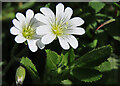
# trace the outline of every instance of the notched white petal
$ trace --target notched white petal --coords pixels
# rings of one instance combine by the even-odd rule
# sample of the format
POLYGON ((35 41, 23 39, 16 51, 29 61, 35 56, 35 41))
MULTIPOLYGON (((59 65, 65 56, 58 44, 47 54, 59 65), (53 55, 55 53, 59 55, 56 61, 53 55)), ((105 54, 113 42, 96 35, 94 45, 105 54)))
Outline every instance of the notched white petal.
POLYGON ((76 26, 80 26, 80 25, 84 24, 84 20, 82 18, 78 17, 75 17, 69 20, 69 21, 72 25, 76 26))
POLYGON ((73 13, 73 10, 69 7, 68 6, 65 10, 65 15, 64 15, 67 19, 65 20, 69 20, 71 17, 73 13))
POLYGON ((10 28, 10 33, 14 35, 18 35, 20 32, 18 29, 13 26, 13 27, 10 28))
POLYGON ((46 16, 54 18, 54 14, 52 10, 51 9, 46 7, 42 7, 41 9, 40 7, 40 11, 46 16))
POLYGON ((33 10, 29 9, 26 11, 26 17, 31 19, 32 18, 34 17, 34 13, 33 10))
POLYGON ((43 44, 48 44, 52 42, 56 37, 54 34, 50 33, 48 34, 43 36, 41 40, 43 44))
POLYGON ((58 17, 59 14, 63 14, 64 10, 64 5, 61 3, 59 3, 56 7, 56 16, 58 17))
POLYGON ((77 39, 73 36, 72 35, 69 35, 65 38, 67 38, 67 40, 71 46, 75 49, 78 47, 78 43, 77 39))
POLYGON ((46 24, 48 24, 48 22, 47 19, 48 21, 47 17, 46 17, 42 14, 41 13, 37 13, 36 15, 35 13, 35 17, 37 20, 46 24))
POLYGON ((36 41, 38 40, 27 40, 29 49, 33 52, 36 52, 38 48, 36 44, 36 41))
POLYGON ((18 43, 22 43, 27 40, 21 35, 23 34, 19 34, 19 35, 15 37, 15 41, 18 43))
POLYGON ((13 19, 12 21, 15 27, 19 29, 21 29, 21 24, 17 19, 13 19))
POLYGON ((67 41, 64 37, 58 37, 59 41, 60 44, 63 49, 68 50, 70 47, 67 41))
POLYGON ((16 15, 16 17, 20 22, 24 22, 25 20, 25 16, 21 13, 18 12, 16 15))

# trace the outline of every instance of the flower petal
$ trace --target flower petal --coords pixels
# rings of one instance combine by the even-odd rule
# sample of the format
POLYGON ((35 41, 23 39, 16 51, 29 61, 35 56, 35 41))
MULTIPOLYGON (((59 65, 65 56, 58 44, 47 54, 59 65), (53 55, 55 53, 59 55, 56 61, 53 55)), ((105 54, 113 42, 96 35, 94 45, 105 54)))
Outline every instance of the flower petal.
POLYGON ((64 11, 64 5, 61 3, 59 3, 56 7, 56 17, 58 18, 60 14, 62 15, 64 11))
POLYGON ((75 17, 71 19, 69 20, 71 21, 69 21, 71 25, 78 26, 82 25, 83 23, 84 25, 84 20, 79 17, 75 17))
POLYGON ((37 46, 41 49, 42 49, 46 46, 40 41, 42 40, 38 40, 37 42, 37 46))
POLYGON ((32 19, 34 16, 34 12, 30 9, 29 8, 26 12, 26 22, 24 22, 28 25, 31 24, 32 19))
POLYGON ((13 19, 12 21, 15 27, 19 29, 20 31, 22 28, 21 24, 17 19, 13 19))
POLYGON ((16 17, 21 23, 25 21, 25 16, 21 13, 18 12, 16 15, 16 17))
POLYGON ((34 17, 34 13, 33 10, 29 9, 26 11, 26 17, 30 19, 34 17))
POLYGON ((44 22, 42 23, 48 24, 50 22, 46 21, 49 19, 43 15, 44 14, 38 13, 36 15, 35 13, 35 18, 39 21, 44 22))
POLYGON ((50 32, 50 27, 48 25, 45 25, 37 27, 36 32, 38 35, 44 35, 50 32))
POLYGON ((56 37, 57 36, 51 33, 48 34, 44 36, 43 36, 41 40, 43 44, 48 44, 52 42, 56 37))
POLYGON ((54 18, 55 16, 53 12, 50 8, 44 7, 43 6, 40 10, 44 15, 50 17, 50 18, 54 18))
POLYGON ((19 35, 15 37, 15 41, 18 43, 22 43, 27 40, 21 35, 23 34, 19 34, 19 35))
POLYGON ((70 47, 66 39, 63 37, 58 36, 59 41, 62 48, 66 50, 68 50, 70 47))
POLYGON ((36 44, 36 41, 38 40, 27 40, 29 49, 33 52, 36 52, 38 48, 36 44))
POLYGON ((82 35, 86 32, 85 31, 83 28, 77 27, 76 28, 70 29, 67 30, 69 31, 65 31, 69 34, 73 34, 78 35, 82 35))
POLYGON ((13 26, 13 27, 10 28, 10 33, 14 35, 18 35, 20 32, 18 29, 13 26))
POLYGON ((55 16, 51 9, 46 7, 44 7, 39 10, 42 12, 47 18, 48 16, 48 19, 49 23, 53 24, 51 23, 55 22, 55 16))
POLYGON ((67 22, 71 17, 73 13, 73 10, 69 7, 68 6, 65 10, 64 16, 66 19, 67 22))
POLYGON ((71 35, 67 35, 67 40, 71 46, 75 49, 78 47, 78 43, 77 39, 73 36, 71 35))

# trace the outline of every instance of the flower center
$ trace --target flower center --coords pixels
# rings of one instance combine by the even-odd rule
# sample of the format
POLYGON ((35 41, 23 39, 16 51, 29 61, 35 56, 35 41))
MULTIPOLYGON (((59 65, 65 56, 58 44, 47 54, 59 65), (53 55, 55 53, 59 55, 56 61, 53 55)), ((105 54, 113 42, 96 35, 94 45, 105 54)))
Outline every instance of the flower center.
POLYGON ((63 33, 63 28, 57 25, 53 26, 52 25, 52 30, 53 34, 57 35, 58 36, 62 35, 63 33))
POLYGON ((27 27, 23 27, 22 32, 23 36, 27 39, 32 39, 34 34, 35 34, 35 30, 29 26, 26 28, 27 27))

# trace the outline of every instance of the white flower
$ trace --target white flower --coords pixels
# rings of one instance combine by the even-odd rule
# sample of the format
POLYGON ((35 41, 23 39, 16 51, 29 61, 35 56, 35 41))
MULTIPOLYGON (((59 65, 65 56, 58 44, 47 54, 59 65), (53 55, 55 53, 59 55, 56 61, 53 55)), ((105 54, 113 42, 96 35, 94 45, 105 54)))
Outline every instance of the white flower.
POLYGON ((62 48, 66 50, 70 48, 69 43, 75 50, 78 46, 78 42, 77 39, 71 34, 80 35, 81 35, 85 33, 85 30, 83 28, 79 27, 77 27, 81 25, 85 22, 79 17, 75 17, 71 19, 70 19, 73 13, 73 10, 69 7, 67 7, 64 11, 64 5, 60 3, 56 6, 56 17, 54 14, 52 10, 48 8, 44 7, 39 10, 44 14, 37 13, 35 16, 35 18, 42 22, 46 24, 46 25, 41 26, 37 28, 36 33, 40 35, 44 35, 41 40, 43 44, 48 44, 50 43, 57 37, 59 41, 62 48))
POLYGON ((36 29, 39 25, 43 24, 42 23, 35 19, 34 16, 34 12, 32 10, 28 9, 26 12, 26 17, 21 13, 18 12, 16 15, 16 18, 18 19, 13 19, 13 21, 12 21, 14 25, 10 30, 11 34, 16 35, 18 36, 15 37, 15 41, 18 43, 22 43, 26 41, 27 41, 29 48, 32 52, 33 52, 37 51, 38 47, 41 49, 42 49, 46 46, 41 42, 41 37, 42 37, 41 35, 37 35, 36 33, 36 29))

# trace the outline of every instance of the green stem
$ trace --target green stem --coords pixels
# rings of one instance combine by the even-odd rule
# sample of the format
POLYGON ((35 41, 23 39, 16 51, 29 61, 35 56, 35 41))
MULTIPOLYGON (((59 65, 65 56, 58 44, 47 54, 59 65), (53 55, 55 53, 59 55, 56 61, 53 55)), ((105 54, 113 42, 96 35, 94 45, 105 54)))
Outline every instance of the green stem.
POLYGON ((114 5, 120 8, 120 5, 115 2, 114 1, 114 5))
POLYGON ((26 47, 19 53, 15 56, 14 57, 14 53, 16 45, 16 43, 12 49, 11 54, 11 56, 10 54, 11 59, 5 68, 4 68, 2 76, 4 76, 9 69, 16 61, 20 61, 20 58, 17 57, 21 57, 24 52, 25 54, 25 52, 27 48, 26 47))

